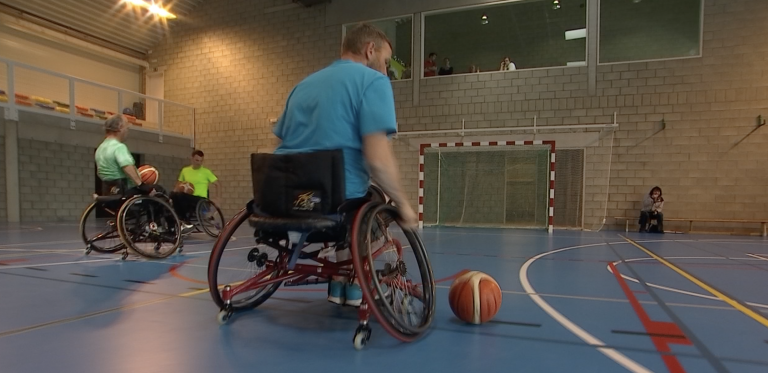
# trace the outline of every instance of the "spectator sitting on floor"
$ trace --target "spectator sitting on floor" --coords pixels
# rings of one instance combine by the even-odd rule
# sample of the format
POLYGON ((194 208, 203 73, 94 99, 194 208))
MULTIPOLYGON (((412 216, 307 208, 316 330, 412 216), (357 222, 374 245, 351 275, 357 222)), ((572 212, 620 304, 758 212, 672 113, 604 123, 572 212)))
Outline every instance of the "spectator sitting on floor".
POLYGON ((650 232, 654 226, 649 222, 652 220, 656 220, 655 229, 657 233, 664 233, 663 226, 663 217, 662 210, 664 202, 662 195, 662 191, 660 187, 656 186, 651 189, 651 191, 644 198, 639 222, 640 226, 639 232, 650 232))

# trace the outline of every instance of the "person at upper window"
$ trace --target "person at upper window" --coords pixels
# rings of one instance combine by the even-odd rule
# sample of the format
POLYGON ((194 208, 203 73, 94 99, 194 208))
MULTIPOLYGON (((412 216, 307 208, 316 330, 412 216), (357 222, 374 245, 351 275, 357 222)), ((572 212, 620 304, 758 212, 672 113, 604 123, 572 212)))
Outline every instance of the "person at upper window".
POLYGON ((424 77, 431 77, 435 76, 438 69, 435 60, 436 62, 437 57, 436 53, 432 52, 434 53, 430 53, 427 59, 424 63, 424 77))
POLYGON ((639 232, 651 232, 654 224, 650 224, 652 220, 656 220, 655 228, 653 231, 660 233, 664 233, 663 226, 663 216, 662 209, 664 204, 664 200, 662 196, 662 191, 660 187, 654 186, 644 198, 639 223, 640 227, 639 232))
MULTIPOLYGON (((388 137, 397 132, 393 86, 387 77, 387 66, 392 54, 391 44, 383 32, 370 24, 360 24, 347 32, 343 41, 341 58, 325 68, 310 75, 293 88, 288 97, 284 110, 272 132, 282 141, 273 153, 278 154, 308 153, 313 151, 342 149, 344 158, 346 200, 367 199, 371 178, 390 197, 399 211, 404 227, 414 229, 418 224, 418 217, 412 208, 402 188, 396 159, 388 137)), ((348 278, 338 277, 331 280, 328 301, 356 306, 361 305, 362 293, 358 283, 349 283, 348 278)), ((351 258, 348 248, 336 252, 336 260, 341 261, 351 258)))
POLYGON ((444 60, 444 64, 440 68, 438 72, 438 75, 452 75, 453 73, 453 68, 450 63, 450 59, 446 57, 444 60))
POLYGON ((500 71, 512 71, 516 70, 516 65, 512 62, 511 61, 509 57, 505 57, 501 63, 500 67, 500 71))

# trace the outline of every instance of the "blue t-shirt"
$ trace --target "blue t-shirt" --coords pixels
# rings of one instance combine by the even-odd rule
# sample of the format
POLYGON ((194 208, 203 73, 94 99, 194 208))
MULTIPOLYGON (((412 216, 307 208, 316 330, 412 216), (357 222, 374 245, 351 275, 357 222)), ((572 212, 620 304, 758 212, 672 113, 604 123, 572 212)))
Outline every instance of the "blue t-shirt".
POLYGON ((345 165, 346 199, 359 198, 365 195, 370 184, 370 176, 362 152, 362 136, 375 133, 394 134, 397 130, 393 90, 388 77, 362 64, 346 60, 338 60, 329 66, 309 76, 297 85, 289 95, 284 112, 272 131, 282 142, 273 153, 280 154, 301 153, 322 150, 343 149, 345 165))

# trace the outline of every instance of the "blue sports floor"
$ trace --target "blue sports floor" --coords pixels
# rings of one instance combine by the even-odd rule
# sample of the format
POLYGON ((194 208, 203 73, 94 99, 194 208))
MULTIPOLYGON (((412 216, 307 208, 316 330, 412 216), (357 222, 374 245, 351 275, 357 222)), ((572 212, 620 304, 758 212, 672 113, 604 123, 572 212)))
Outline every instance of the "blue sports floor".
MULTIPOLYGON (((207 290, 206 267, 213 239, 198 233, 187 239, 183 255, 152 261, 132 256, 122 263, 118 255, 84 254, 75 222, 38 225, 0 225, 0 373, 151 372, 286 372, 291 371, 436 372, 768 372, 768 240, 750 237, 632 233, 557 231, 551 235, 543 231, 484 229, 428 228, 422 232, 438 282, 436 315, 431 332, 414 344, 400 344, 374 322, 372 338, 364 350, 356 352, 351 342, 358 321, 356 309, 332 305, 325 300, 326 286, 282 289, 258 309, 236 315, 226 326, 217 325, 217 310, 207 290), (457 321, 448 306, 447 295, 453 276, 467 269, 484 271, 494 277, 503 289, 503 304, 494 321, 474 327, 457 321)), ((249 244, 250 231, 246 227, 237 233, 237 243, 249 244)))

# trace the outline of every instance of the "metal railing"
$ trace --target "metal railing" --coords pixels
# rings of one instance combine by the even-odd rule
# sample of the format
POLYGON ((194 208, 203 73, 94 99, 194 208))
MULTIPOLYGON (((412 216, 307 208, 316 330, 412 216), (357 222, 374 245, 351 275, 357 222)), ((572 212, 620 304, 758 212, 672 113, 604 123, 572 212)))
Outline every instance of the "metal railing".
POLYGON ((129 116, 133 130, 157 134, 159 142, 163 142, 163 135, 189 139, 193 148, 195 143, 195 111, 194 107, 120 88, 56 72, 0 57, 0 92, 0 107, 5 108, 5 119, 18 120, 19 111, 38 113, 70 119, 70 129, 76 130, 76 121, 102 124, 107 117, 114 113, 122 113, 124 108, 134 106, 137 102, 139 108, 143 108, 143 115, 129 116))

